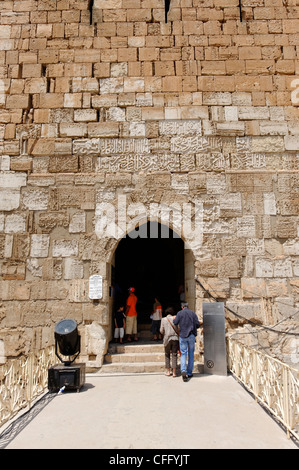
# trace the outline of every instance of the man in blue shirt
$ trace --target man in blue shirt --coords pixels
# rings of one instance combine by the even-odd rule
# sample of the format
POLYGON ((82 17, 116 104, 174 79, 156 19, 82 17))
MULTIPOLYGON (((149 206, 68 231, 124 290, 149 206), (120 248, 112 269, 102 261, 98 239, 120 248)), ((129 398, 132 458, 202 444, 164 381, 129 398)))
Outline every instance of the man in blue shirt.
POLYGON ((181 354, 181 371, 182 377, 185 382, 193 376, 194 357, 195 343, 195 338, 197 335, 197 329, 201 326, 197 316, 193 311, 188 308, 188 303, 185 302, 181 304, 182 311, 181 309, 178 313, 173 321, 174 325, 179 325, 180 329, 179 334, 179 339, 181 354), (188 355, 188 368, 187 365, 187 353, 188 355))

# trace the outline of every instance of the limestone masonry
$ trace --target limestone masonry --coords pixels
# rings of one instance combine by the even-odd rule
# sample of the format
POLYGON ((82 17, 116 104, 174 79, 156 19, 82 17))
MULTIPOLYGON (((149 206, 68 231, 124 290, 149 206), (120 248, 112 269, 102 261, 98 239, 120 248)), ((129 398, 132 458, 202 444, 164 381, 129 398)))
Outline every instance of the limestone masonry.
MULTIPOLYGON (((238 0, 171 0, 166 22, 163 0, 3 0, 0 5, 0 361, 54 344, 54 323, 69 316, 77 321, 82 339, 81 359, 91 366, 100 367, 112 333, 112 274, 119 237, 98 237, 96 226, 101 221, 103 202, 115 208, 115 215, 119 217, 119 197, 125 196, 127 206, 141 203, 146 210, 153 204, 167 207, 200 204, 202 211, 202 237, 185 249, 185 287, 188 301, 200 316, 204 292, 194 280, 195 274, 211 292, 246 319, 266 325, 278 325, 281 330, 295 327, 299 308, 299 0, 241 0, 241 11, 238 0), (89 298, 89 277, 95 273, 103 277, 103 296, 98 302, 89 298)), ((276 354, 279 341, 286 347, 278 356, 294 364, 298 362, 298 339, 265 332, 259 339, 276 354)), ((228 331, 244 323, 231 314, 228 318, 228 331)), ((135 216, 127 211, 125 224, 135 216)))

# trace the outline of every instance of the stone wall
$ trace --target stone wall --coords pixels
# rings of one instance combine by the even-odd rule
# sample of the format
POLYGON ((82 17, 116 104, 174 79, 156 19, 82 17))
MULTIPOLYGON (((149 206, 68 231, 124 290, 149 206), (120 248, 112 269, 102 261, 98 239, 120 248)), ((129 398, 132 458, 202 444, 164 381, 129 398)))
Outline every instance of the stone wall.
MULTIPOLYGON (((238 0, 172 0, 166 23, 163 0, 0 0, 0 329, 0 357, 12 357, 53 343, 53 326, 58 321, 71 315, 78 323, 82 338, 82 357, 90 364, 100 365, 111 333, 111 301, 109 294, 113 257, 119 238, 99 237, 96 232, 103 203, 111 204, 118 214, 119 196, 125 196, 127 205, 141 203, 147 212, 151 204, 202 205, 202 239, 191 248, 195 259, 195 273, 208 288, 242 316, 266 324, 273 324, 294 314, 299 304, 299 36, 299 5, 297 0, 242 0, 242 22, 238 0), (88 278, 93 274, 103 275, 103 298, 95 303, 88 298, 88 278)), ((204 293, 196 284, 196 308, 199 313, 204 293)), ((230 318, 229 327, 237 326, 237 318, 230 318)), ((135 215, 128 213, 126 223, 135 215)))

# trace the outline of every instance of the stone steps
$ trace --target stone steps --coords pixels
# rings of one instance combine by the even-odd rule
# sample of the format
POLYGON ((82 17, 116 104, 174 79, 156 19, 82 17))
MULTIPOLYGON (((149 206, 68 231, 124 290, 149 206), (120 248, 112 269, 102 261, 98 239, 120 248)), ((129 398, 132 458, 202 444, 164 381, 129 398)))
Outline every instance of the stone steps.
MULTIPOLYGON (((101 369, 101 373, 163 373, 165 370, 165 358, 163 342, 162 341, 153 341, 151 333, 146 329, 138 332, 139 342, 121 343, 110 343, 108 351, 105 356, 103 365, 101 369)), ((195 361, 194 372, 202 372, 203 366, 199 361, 199 355, 195 354, 195 361)), ((180 363, 180 358, 178 355, 178 366, 180 363)))
MULTIPOLYGON (((137 342, 120 344, 116 343, 111 343, 109 346, 108 352, 105 356, 104 363, 101 370, 103 372, 141 373, 148 372, 161 372, 165 369, 164 360, 164 348, 162 342, 155 342, 145 339, 141 339, 137 342)), ((141 338, 140 333, 138 338, 141 338)))
POLYGON ((106 363, 110 363, 129 362, 133 363, 134 362, 162 362, 164 359, 164 352, 156 352, 150 351, 148 352, 129 352, 108 354, 105 358, 106 363))

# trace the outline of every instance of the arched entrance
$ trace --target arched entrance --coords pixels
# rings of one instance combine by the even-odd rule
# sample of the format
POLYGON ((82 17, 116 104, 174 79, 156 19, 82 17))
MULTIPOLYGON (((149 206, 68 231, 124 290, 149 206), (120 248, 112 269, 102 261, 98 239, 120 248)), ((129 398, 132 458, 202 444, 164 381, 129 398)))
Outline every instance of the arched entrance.
MULTIPOLYGON (((134 231, 126 235, 119 243, 116 249, 113 264, 111 282, 114 288, 114 308, 120 303, 125 303, 129 286, 135 286, 138 302, 138 323, 149 323, 155 296, 162 304, 163 310, 170 306, 177 310, 180 308, 180 293, 182 289, 187 289, 186 298, 191 287, 186 278, 186 271, 190 273, 190 261, 194 272, 194 263, 188 254, 189 250, 185 250, 184 241, 171 229, 157 222, 147 222, 139 227, 138 232, 134 231)), ((194 295, 194 289, 191 289, 190 295, 194 295)), ((194 274, 191 274, 194 282, 194 274)))

